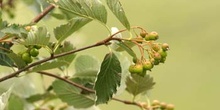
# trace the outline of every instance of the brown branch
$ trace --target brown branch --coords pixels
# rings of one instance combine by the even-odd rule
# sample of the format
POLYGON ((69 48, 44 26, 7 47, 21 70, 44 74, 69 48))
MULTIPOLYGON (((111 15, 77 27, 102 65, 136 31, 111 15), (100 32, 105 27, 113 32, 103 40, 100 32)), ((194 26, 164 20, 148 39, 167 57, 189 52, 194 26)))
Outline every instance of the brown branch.
POLYGON ((47 72, 37 72, 39 73, 43 75, 44 75, 56 78, 57 79, 59 79, 67 83, 69 83, 69 84, 84 90, 89 91, 87 92, 95 93, 95 91, 91 89, 87 88, 84 86, 76 83, 68 79, 61 77, 57 75, 52 74, 47 72))
POLYGON ((25 67, 15 72, 1 78, 0 77, 0 82, 4 81, 17 76, 22 72, 28 70, 30 68, 43 63, 54 59, 57 58, 67 55, 73 54, 80 51, 95 47, 102 45, 105 45, 104 41, 103 43, 98 43, 88 46, 74 50, 70 51, 55 55, 51 57, 46 58, 42 60, 40 60, 25 67))
POLYGON ((59 54, 54 55, 50 57, 46 58, 42 60, 40 60, 29 65, 15 72, 1 78, 0 77, 0 82, 4 81, 17 76, 22 72, 28 70, 30 68, 43 63, 54 59, 57 58, 68 55, 73 54, 77 52, 85 50, 91 48, 99 46, 108 44, 109 42, 110 41, 114 39, 113 36, 115 36, 115 35, 124 31, 125 31, 127 30, 122 30, 120 31, 119 31, 105 39, 96 43, 95 44, 84 47, 74 50, 66 52, 59 54))
MULTIPOLYGON (((74 82, 68 79, 61 77, 57 75, 51 74, 53 73, 43 72, 37 72, 43 75, 49 76, 54 78, 59 79, 71 85, 79 88, 83 90, 85 90, 92 93, 95 93, 95 90, 88 88, 80 84, 74 82)), ((124 103, 125 104, 130 105, 134 105, 139 107, 142 108, 142 105, 140 103, 124 100, 123 100, 116 98, 112 98, 112 100, 113 100, 124 103)))
POLYGON ((0 0, 0 8, 4 7, 3 6, 3 0, 0 0))
POLYGON ((52 10, 56 7, 55 6, 51 4, 49 6, 45 8, 45 10, 35 17, 31 22, 31 24, 33 24, 37 23, 44 17, 52 10))

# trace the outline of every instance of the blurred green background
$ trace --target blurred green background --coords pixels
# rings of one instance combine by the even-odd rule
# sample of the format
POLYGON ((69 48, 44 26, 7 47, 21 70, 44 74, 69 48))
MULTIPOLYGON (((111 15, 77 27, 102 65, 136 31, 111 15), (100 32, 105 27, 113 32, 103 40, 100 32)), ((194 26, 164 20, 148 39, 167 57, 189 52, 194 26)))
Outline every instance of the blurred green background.
MULTIPOLYGON (((145 28, 149 31, 157 31, 160 35, 159 42, 167 42, 170 46, 171 49, 168 53, 168 57, 166 63, 160 65, 153 69, 151 73, 156 82, 156 85, 150 94, 150 99, 157 99, 169 103, 175 104, 177 110, 207 110, 218 109, 220 94, 220 88, 218 85, 220 82, 220 72, 219 68, 220 54, 220 35, 219 31, 220 27, 220 0, 140 0, 121 0, 127 16, 132 26, 140 26, 145 28)), ((104 38, 108 35, 106 29, 96 22, 92 22, 77 33, 70 39, 79 47, 93 43, 104 38)), ((20 23, 29 23, 30 21, 36 14, 31 11, 23 4, 19 4, 16 10, 16 19, 11 20, 11 22, 20 23)), ((106 110, 137 110, 139 108, 112 101, 106 105, 100 105, 101 109, 106 110)), ((106 47, 98 47, 98 48, 85 51, 79 54, 89 54, 97 56, 101 61, 105 54, 106 47)), ((118 27, 119 29, 123 29, 123 27, 113 15, 109 13, 108 25, 111 27, 114 26, 118 27)), ((38 25, 48 25, 52 28, 59 25, 62 21, 58 21, 55 19, 42 21, 38 25)), ((128 99, 129 94, 125 93, 120 97, 128 99)), ((3 17, 8 18, 5 14, 3 17)))

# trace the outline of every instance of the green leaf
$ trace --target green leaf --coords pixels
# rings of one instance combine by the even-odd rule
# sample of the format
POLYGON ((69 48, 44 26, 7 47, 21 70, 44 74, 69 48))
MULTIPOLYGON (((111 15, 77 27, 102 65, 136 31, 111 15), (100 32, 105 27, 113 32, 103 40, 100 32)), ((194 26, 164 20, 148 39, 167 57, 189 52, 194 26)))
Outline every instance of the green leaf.
MULTIPOLYGON (((63 46, 57 49, 55 53, 56 54, 58 54, 66 52, 73 50, 75 50, 75 47, 69 42, 64 42, 63 46)), ((76 54, 69 54, 71 55, 67 55, 59 58, 57 60, 61 62, 65 62, 67 64, 63 65, 69 67, 69 66, 72 62, 76 56, 76 54)))
POLYGON ((36 94, 31 96, 25 99, 29 102, 32 103, 42 100, 51 100, 57 98, 57 96, 48 92, 46 92, 42 94, 36 94))
MULTIPOLYGON (((23 76, 18 78, 13 78, 4 82, 2 82, 0 83, 0 87, 6 90, 8 90, 11 85, 13 85, 13 94, 14 94, 21 97, 29 97, 29 96, 37 93, 39 88, 35 85, 35 81, 40 80, 40 76, 39 77, 35 74, 27 74, 23 76)), ((4 76, 8 75, 8 73, 4 74, 1 73, 1 75, 5 75, 4 76)), ((38 81, 40 82, 38 84, 42 82, 38 81)))
POLYGON ((119 0, 106 0, 108 6, 113 13, 124 26, 129 30, 130 30, 130 24, 126 16, 123 8, 119 0))
POLYGON ((0 31, 0 38, 4 37, 6 34, 0 31))
MULTIPOLYGON (((21 35, 21 33, 27 33, 25 29, 21 26, 17 24, 11 24, 11 25, 2 29, 1 28, 1 32, 5 33, 6 34, 10 34, 21 35)), ((4 25, 5 25, 5 24, 4 23, 4 25)))
MULTIPOLYGON (((62 101, 67 103, 68 105, 73 106, 76 108, 87 108, 93 106, 95 103, 95 94, 89 93, 91 94, 83 94, 81 89, 78 88, 65 82, 60 80, 55 80, 57 81, 54 81, 52 85, 54 90, 54 91, 62 101)), ((87 84, 89 81, 84 79, 83 80, 78 78, 73 78, 75 79, 71 79, 73 82, 83 85, 87 84)))
POLYGON ((6 21, 2 21, 2 19, 0 19, 0 30, 5 29, 3 28, 7 27, 8 23, 6 21))
POLYGON ((50 34, 49 33, 45 27, 40 27, 36 30, 28 32, 28 35, 24 42, 24 45, 34 45, 47 46, 49 42, 50 38, 50 34))
POLYGON ((132 47, 130 47, 126 44, 124 42, 121 42, 117 44, 122 48, 130 55, 135 58, 137 57, 135 53, 131 48, 132 47))
POLYGON ((93 20, 95 19, 105 24, 106 24, 107 20, 107 12, 104 6, 100 0, 59 0, 57 3, 57 4, 61 10, 64 10, 76 15, 93 20))
POLYGON ((107 103, 112 97, 113 93, 116 93, 117 89, 117 88, 120 84, 121 78, 121 72, 122 72, 121 68, 120 63, 117 57, 113 52, 106 54, 106 55, 101 65, 101 69, 99 73, 98 72, 98 77, 95 83, 95 88, 97 97, 96 104, 105 103, 107 103))
POLYGON ((0 65, 5 66, 12 67, 14 63, 10 58, 9 59, 8 53, 10 53, 10 49, 11 45, 7 43, 0 43, 0 65))
MULTIPOLYGON (((125 45, 126 47, 131 48, 136 45, 132 42, 131 41, 124 41, 124 42, 121 42, 122 44, 121 45, 125 45)), ((122 47, 121 46, 117 47, 115 50, 119 52, 125 51, 125 49, 122 47)), ((120 44, 119 45, 120 45, 120 44)))
POLYGON ((50 15, 59 20, 61 20, 65 19, 65 16, 63 14, 57 13, 50 13, 50 15))
POLYGON ((0 110, 4 110, 5 109, 8 102, 8 100, 11 94, 12 88, 8 89, 7 91, 0 95, 0 110))
POLYGON ((58 68, 62 66, 66 65, 66 62, 62 61, 53 61, 51 62, 47 62, 40 65, 38 65, 31 70, 30 72, 36 72, 40 71, 53 69, 58 68))
POLYGON ((54 31, 55 36, 58 41, 61 42, 71 35, 71 34, 75 32, 85 25, 91 21, 92 20, 85 18, 78 17, 74 18, 68 22, 68 23, 55 28, 54 31))
POLYGON ((125 82, 128 75, 129 77, 130 73, 128 70, 128 69, 131 64, 131 62, 128 57, 126 57, 122 52, 118 52, 114 54, 118 55, 117 56, 120 62, 122 70, 121 77, 121 83, 119 87, 118 86, 116 95, 119 95, 125 91, 126 86, 125 82))
POLYGON ((12 94, 9 100, 8 106, 8 110, 24 110, 24 100, 20 97, 12 94))
POLYGON ((6 55, 15 63, 18 68, 19 69, 20 69, 26 66, 27 64, 21 59, 22 58, 18 56, 18 55, 14 53, 10 53, 6 55))
POLYGON ((74 76, 83 78, 90 77, 96 77, 99 70, 99 65, 100 67, 98 59, 95 58, 95 57, 88 55, 82 55, 78 57, 77 57, 75 61, 75 72, 74 76))
POLYGON ((151 89, 152 89, 155 84, 155 82, 153 82, 153 78, 148 75, 148 74, 143 77, 135 74, 130 75, 132 76, 127 77, 126 82, 126 86, 127 86, 126 90, 133 95, 136 96, 141 93, 143 93, 151 89))

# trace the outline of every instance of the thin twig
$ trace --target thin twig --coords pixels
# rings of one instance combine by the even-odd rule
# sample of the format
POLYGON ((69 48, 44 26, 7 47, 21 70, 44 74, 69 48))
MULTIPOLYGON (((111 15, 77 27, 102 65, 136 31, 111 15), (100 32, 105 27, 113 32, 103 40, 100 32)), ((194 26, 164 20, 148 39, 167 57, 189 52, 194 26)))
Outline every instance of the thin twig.
MULTIPOLYGON (((95 93, 95 90, 88 88, 80 84, 74 82, 68 79, 61 77, 57 75, 51 74, 53 73, 44 72, 40 71, 42 72, 37 72, 43 75, 49 76, 54 78, 59 79, 71 85, 79 88, 83 90, 85 90, 92 93, 95 93)), ((119 98, 112 98, 112 100, 113 100, 124 103, 125 104, 131 105, 135 105, 141 108, 142 108, 141 104, 139 103, 130 101, 118 99, 119 98)))
POLYGON ((74 50, 70 51, 55 55, 51 57, 46 58, 42 60, 40 60, 25 67, 15 72, 1 78, 0 77, 0 82, 4 81, 11 78, 18 76, 21 72, 28 70, 30 68, 43 63, 54 59, 60 57, 71 54, 73 54, 80 51, 95 47, 102 45, 105 45, 105 43, 99 44, 101 43, 97 43, 95 44, 81 48, 74 50))
POLYGON ((0 8, 4 7, 3 6, 3 0, 0 0, 0 8))
POLYGON ((55 6, 51 4, 47 7, 46 7, 44 11, 42 12, 31 21, 31 24, 33 24, 37 23, 51 11, 55 8, 55 6))
POLYGON ((43 75, 44 75, 56 78, 57 79, 59 79, 74 86, 87 91, 93 93, 95 93, 95 91, 91 89, 87 88, 84 86, 76 83, 68 79, 61 77, 57 75, 46 72, 37 72, 39 73, 43 75))

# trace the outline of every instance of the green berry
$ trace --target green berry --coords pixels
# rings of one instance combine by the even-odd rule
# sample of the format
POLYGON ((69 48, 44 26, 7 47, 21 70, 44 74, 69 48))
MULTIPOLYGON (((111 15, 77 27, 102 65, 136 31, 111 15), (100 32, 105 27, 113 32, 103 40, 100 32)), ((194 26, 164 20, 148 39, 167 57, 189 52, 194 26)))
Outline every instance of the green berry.
POLYGON ((138 58, 137 57, 133 57, 133 62, 136 63, 138 62, 138 58))
POLYGON ((161 46, 164 51, 170 50, 169 49, 169 45, 167 43, 163 43, 162 46, 161 46))
POLYGON ((39 55, 39 53, 38 49, 34 48, 32 48, 29 53, 31 53, 29 54, 33 57, 35 57, 39 55))
POLYGON ((146 41, 150 41, 150 36, 148 35, 146 35, 145 38, 146 41))
POLYGON ((37 49, 40 49, 42 47, 39 45, 34 45, 33 47, 37 49))
POLYGON ((157 32, 154 31, 148 34, 150 40, 157 40, 159 37, 157 32))
POLYGON ((31 63, 33 60, 28 52, 24 52, 26 53, 23 53, 21 57, 22 59, 23 60, 27 63, 31 63))
POLYGON ((145 70, 151 70, 153 68, 153 64, 148 60, 142 62, 143 68, 145 70))
POLYGON ((154 60, 154 64, 153 62, 154 65, 159 65, 160 61, 161 60, 154 60))
POLYGON ((129 72, 133 74, 134 73, 135 73, 139 74, 143 72, 143 66, 140 64, 134 64, 136 65, 131 65, 129 68, 129 72))
POLYGON ((165 102, 161 102, 160 105, 160 107, 162 110, 166 108, 167 106, 167 105, 165 102))
POLYGON ((161 49, 157 52, 162 56, 160 57, 165 58, 167 56, 167 52, 162 49, 161 49))
POLYGON ((144 31, 143 30, 140 34, 141 37, 144 38, 146 38, 144 37, 148 34, 144 31))
POLYGON ((31 26, 26 26, 25 29, 26 31, 30 31, 31 30, 31 26))
POLYGON ((163 57, 160 61, 161 63, 165 63, 166 57, 163 57))
POLYGON ((167 104, 166 109, 167 110, 174 110, 174 108, 175 108, 173 104, 167 104))
POLYGON ((162 57, 161 57, 160 53, 157 52, 153 54, 155 55, 153 56, 155 60, 161 60, 162 57))
POLYGON ((153 100, 152 102, 152 106, 155 106, 160 105, 160 102, 157 100, 153 100))
POLYGON ((153 43, 151 46, 152 49, 157 52, 158 51, 161 49, 160 45, 157 43, 153 43))

